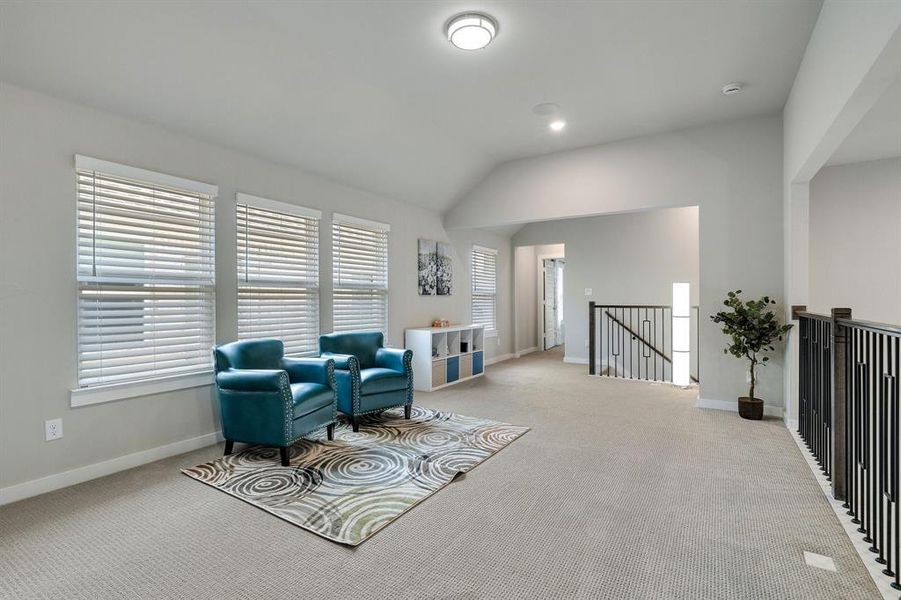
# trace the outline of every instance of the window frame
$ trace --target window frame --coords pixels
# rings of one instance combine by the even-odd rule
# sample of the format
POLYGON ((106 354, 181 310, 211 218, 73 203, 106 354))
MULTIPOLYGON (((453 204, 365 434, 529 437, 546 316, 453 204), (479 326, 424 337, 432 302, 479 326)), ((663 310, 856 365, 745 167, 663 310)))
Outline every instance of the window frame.
POLYGON ((470 254, 470 281, 471 285, 470 294, 470 318, 473 324, 478 324, 483 326, 485 337, 494 337, 498 336, 497 302, 498 258, 499 253, 498 249, 473 244, 470 254), (493 256, 494 274, 494 289, 492 293, 477 292, 476 279, 476 265, 475 261, 477 253, 489 255, 493 256), (493 302, 493 322, 490 327, 486 324, 478 323, 475 319, 474 309, 476 296, 483 297, 490 297, 493 302))
POLYGON ((331 227, 332 290, 331 291, 331 332, 379 331, 384 335, 387 343, 389 322, 390 286, 390 224, 339 213, 333 213, 331 227), (353 227, 385 235, 384 250, 384 287, 373 286, 367 287, 360 284, 344 285, 339 285, 340 270, 337 243, 337 229, 342 226, 353 227), (383 309, 384 317, 381 328, 337 328, 338 324, 335 315, 335 309, 338 303, 336 299, 336 292, 349 290, 371 291, 375 290, 383 299, 383 309))
POLYGON ((314 290, 315 299, 312 303, 315 307, 315 318, 311 320, 315 328, 312 347, 305 351, 293 352, 286 343, 286 356, 305 357, 318 355, 318 338, 321 332, 321 218, 323 213, 319 210, 239 192, 237 192, 235 209, 236 219, 236 274, 237 278, 236 293, 236 317, 239 340, 260 339, 259 337, 241 337, 241 288, 255 285, 268 288, 281 287, 292 289, 314 290), (242 279, 240 238, 241 232, 239 213, 241 206, 251 209, 256 209, 282 215, 315 220, 315 245, 312 249, 315 255, 315 281, 309 280, 305 283, 315 283, 315 286, 290 286, 283 282, 265 286, 260 280, 255 281, 247 278, 246 264, 242 279))
POLYGON ((215 209, 219 186, 81 155, 74 155, 74 171, 76 198, 76 227, 73 249, 73 263, 75 278, 75 362, 74 366, 75 384, 70 390, 70 404, 72 408, 140 396, 208 385, 213 382, 213 364, 210 356, 209 367, 185 373, 161 374, 120 381, 100 382, 89 385, 82 385, 80 377, 80 363, 82 355, 81 306, 84 280, 79 272, 80 263, 79 259, 80 247, 78 229, 80 218, 78 214, 80 201, 78 189, 81 172, 90 172, 116 178, 126 179, 140 184, 169 188, 207 197, 210 209, 209 227, 210 277, 208 287, 210 291, 211 306, 209 328, 212 344, 216 342, 215 220, 215 209))

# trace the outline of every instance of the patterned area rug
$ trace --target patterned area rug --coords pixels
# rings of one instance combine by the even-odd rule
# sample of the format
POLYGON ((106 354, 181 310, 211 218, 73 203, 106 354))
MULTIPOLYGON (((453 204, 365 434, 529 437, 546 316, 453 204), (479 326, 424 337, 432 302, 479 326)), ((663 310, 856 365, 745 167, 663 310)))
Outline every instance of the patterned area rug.
POLYGON ((453 480, 457 475, 467 472, 527 432, 528 428, 413 406, 411 420, 404 420, 402 408, 363 417, 359 433, 354 433, 347 423, 338 423, 334 441, 327 441, 324 430, 298 442, 291 448, 291 466, 280 467, 278 449, 268 447, 255 447, 182 471, 187 475, 252 504, 285 520, 335 542, 356 546, 453 480))

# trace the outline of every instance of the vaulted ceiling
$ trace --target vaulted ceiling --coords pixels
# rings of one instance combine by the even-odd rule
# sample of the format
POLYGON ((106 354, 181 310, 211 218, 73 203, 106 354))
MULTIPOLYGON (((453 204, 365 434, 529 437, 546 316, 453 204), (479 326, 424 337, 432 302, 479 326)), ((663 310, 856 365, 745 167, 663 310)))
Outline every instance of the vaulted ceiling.
POLYGON ((258 2, 3 2, 0 17, 0 79, 162 126, 280 163, 297 166, 348 184, 444 212, 501 161, 781 110, 785 101, 821 4, 814 0, 537 2, 398 2, 394 1, 258 2), (500 21, 499 36, 486 50, 472 52, 457 51, 442 35, 447 18, 464 10, 485 10, 500 21), (558 103, 568 126, 559 136, 548 131, 546 118, 531 113, 533 105, 547 101, 558 103), (747 83, 744 93, 728 98, 719 93, 723 84, 736 80, 747 83))

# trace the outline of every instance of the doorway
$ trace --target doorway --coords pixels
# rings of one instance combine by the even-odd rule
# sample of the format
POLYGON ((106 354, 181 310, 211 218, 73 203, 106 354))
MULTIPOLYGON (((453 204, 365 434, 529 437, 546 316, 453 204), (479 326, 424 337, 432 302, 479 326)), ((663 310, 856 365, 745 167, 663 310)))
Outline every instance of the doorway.
POLYGON ((542 303, 542 349, 546 351, 563 344, 565 333, 564 329, 563 284, 565 265, 565 260, 561 258, 543 258, 542 263, 542 280, 543 284, 542 303))

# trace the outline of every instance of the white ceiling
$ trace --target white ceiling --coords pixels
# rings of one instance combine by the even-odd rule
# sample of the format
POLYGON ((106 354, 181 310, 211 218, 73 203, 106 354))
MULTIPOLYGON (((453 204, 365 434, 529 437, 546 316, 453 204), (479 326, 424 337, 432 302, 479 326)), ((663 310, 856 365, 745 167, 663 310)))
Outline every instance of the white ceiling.
POLYGON ((281 163, 299 166, 345 183, 443 211, 500 162, 532 155, 781 110, 785 101, 821 4, 815 0, 539 2, 370 2, 3 2, 0 20, 0 79, 149 122, 281 163), (443 24, 453 13, 482 9, 499 19, 499 36, 486 50, 468 53, 454 49, 442 36, 443 24), (543 100, 559 103, 568 125, 563 135, 554 136, 530 108, 543 100), (722 97, 719 87, 732 80, 746 81, 747 91, 736 97, 722 97))
POLYGON ((855 163, 901 156, 901 75, 895 82, 881 97, 844 141, 828 162, 827 166, 855 163))

